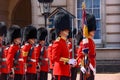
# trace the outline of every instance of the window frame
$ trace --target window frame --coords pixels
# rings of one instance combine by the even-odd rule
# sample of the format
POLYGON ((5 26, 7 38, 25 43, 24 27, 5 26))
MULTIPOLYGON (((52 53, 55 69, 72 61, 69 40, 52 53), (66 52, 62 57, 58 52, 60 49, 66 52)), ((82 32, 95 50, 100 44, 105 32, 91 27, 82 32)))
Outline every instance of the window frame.
MULTIPOLYGON (((93 10, 96 9, 100 9, 100 18, 96 18, 96 20, 100 20, 100 30, 99 28, 100 32, 100 39, 94 39, 95 43, 98 44, 102 44, 102 37, 103 39, 102 35, 103 37, 102 32, 103 34, 102 28, 103 24, 101 23, 103 23, 102 18, 102 12, 101 14, 102 8, 102 2, 104 1, 100 0, 100 7, 98 8, 92 8, 92 12, 93 14, 93 10)), ((76 26, 78 29, 78 20, 82 21, 81 20, 79 17, 78 19, 78 17, 77 13, 78 15, 78 9, 82 9, 80 8, 78 8, 77 5, 78 0, 75 0, 75 6, 76 10, 75 8, 76 12, 76 26)), ((93 7, 93 2, 92 5, 93 7)), ((88 7, 87 9, 89 9, 88 7)), ((91 8, 90 7, 90 9, 91 9, 91 8)), ((98 45, 98 47, 99 47, 99 46, 98 45)))

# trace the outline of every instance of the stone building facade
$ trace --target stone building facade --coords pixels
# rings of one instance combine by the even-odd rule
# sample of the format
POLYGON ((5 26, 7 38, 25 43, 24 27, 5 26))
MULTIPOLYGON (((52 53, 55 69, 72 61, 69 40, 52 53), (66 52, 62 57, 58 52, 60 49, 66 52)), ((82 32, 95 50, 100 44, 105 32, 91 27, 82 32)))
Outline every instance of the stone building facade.
MULTIPOLYGON (((115 72, 120 71, 119 65, 120 67, 120 1, 118 0, 100 0, 100 22, 100 31, 101 31, 100 35, 100 39, 98 41, 97 39, 95 40, 97 47, 96 52, 97 50, 97 63, 98 71, 100 71, 115 72), (112 68, 117 68, 114 71, 114 69, 110 69, 112 68), (108 67, 111 67, 111 68, 107 69, 109 68, 108 67), (114 65, 116 66, 113 66, 114 65)), ((40 12, 40 8, 38 0, 0 0, 0 21, 5 21, 9 27, 12 24, 17 24, 23 27, 27 25, 32 24, 38 28, 39 27, 44 27, 44 18, 41 14, 40 12)), ((76 19, 74 20, 74 24, 77 29, 78 25, 78 18, 77 20, 78 13, 77 8, 78 2, 81 0, 54 0, 53 4, 52 2, 52 7, 51 12, 57 8, 58 6, 62 7, 67 10, 72 14, 76 16, 76 19)), ((48 19, 48 23, 49 25, 49 21, 48 19)), ((85 0, 87 1, 89 0, 85 0)), ((92 1, 94 0, 90 0, 92 1)))

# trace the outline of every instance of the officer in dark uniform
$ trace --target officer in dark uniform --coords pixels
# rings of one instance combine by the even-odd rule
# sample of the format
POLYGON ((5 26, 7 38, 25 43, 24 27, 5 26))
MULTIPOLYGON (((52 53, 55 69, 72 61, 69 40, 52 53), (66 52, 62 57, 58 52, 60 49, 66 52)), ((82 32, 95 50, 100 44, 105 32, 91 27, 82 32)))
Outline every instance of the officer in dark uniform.
POLYGON ((36 54, 34 52, 35 40, 37 36, 37 29, 33 26, 30 25, 30 26, 25 27, 24 30, 23 40, 25 44, 23 45, 22 49, 22 53, 25 64, 25 70, 26 74, 25 79, 28 80, 34 80, 36 77, 36 65, 37 67, 36 60, 36 54))
POLYGON ((70 59, 69 57, 69 53, 70 55, 69 50, 67 44, 67 36, 69 35, 70 27, 70 17, 67 13, 63 12, 58 12, 55 16, 55 26, 56 32, 58 37, 53 44, 52 49, 52 59, 54 63, 53 72, 53 74, 55 78, 54 80, 70 80, 70 72, 71 74, 70 70, 70 66, 69 64, 75 65, 76 64, 76 60, 74 59, 70 59))
POLYGON ((9 80, 11 80, 11 78, 17 80, 23 80, 21 79, 16 79, 16 77, 22 78, 23 77, 19 74, 16 75, 15 72, 15 67, 14 62, 15 56, 20 49, 21 37, 21 30, 19 26, 17 25, 12 25, 8 30, 7 34, 7 38, 10 44, 10 46, 8 50, 7 57, 7 62, 9 74, 9 80))

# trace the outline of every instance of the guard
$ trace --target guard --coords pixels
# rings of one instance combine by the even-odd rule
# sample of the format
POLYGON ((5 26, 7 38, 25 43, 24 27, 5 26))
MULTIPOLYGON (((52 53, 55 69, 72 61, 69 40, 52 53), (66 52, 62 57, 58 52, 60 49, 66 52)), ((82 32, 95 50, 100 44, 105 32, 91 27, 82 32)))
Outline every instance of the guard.
POLYGON ((55 16, 54 21, 55 19, 55 26, 56 32, 58 37, 53 44, 52 49, 52 59, 54 63, 53 72, 54 78, 55 76, 54 80, 70 80, 70 65, 68 64, 74 65, 76 64, 76 60, 74 59, 69 59, 69 53, 70 55, 69 50, 67 44, 67 36, 69 35, 70 27, 70 17, 67 13, 63 12, 58 12, 55 16))
POLYGON ((49 45, 47 51, 49 60, 50 64, 49 62, 49 67, 52 79, 51 77, 51 80, 54 80, 53 73, 53 67, 54 65, 52 59, 52 47, 54 42, 56 38, 56 33, 54 28, 53 27, 50 31, 49 38, 49 45))
POLYGON ((38 43, 35 48, 35 51, 38 63, 39 69, 38 67, 39 74, 36 76, 39 76, 37 80, 48 80, 48 67, 49 69, 48 64, 48 57, 46 44, 45 40, 46 41, 47 34, 48 34, 46 29, 42 27, 38 29, 37 34, 37 41, 38 43))
MULTIPOLYGON (((13 79, 18 80, 18 79, 15 79, 15 77, 23 77, 21 75, 17 75, 15 74, 15 70, 14 59, 16 58, 14 58, 17 53, 18 50, 19 52, 20 48, 21 38, 21 34, 20 27, 17 25, 12 25, 8 30, 7 34, 7 38, 10 44, 10 46, 8 50, 7 57, 7 62, 9 74, 9 80, 15 80, 13 79)), ((22 80, 20 78, 19 80, 22 80)))
MULTIPOLYGON (((89 30, 85 33, 88 33, 88 35, 83 35, 83 36, 87 37, 83 39, 81 43, 80 41, 80 46, 78 52, 78 59, 79 57, 78 61, 80 62, 81 67, 80 71, 81 70, 80 76, 80 80, 94 80, 94 78, 96 71, 96 57, 95 44, 93 40, 96 29, 96 20, 94 15, 92 14, 87 13, 86 16, 87 23, 86 26, 88 29, 89 30)), ((83 31, 84 33, 84 30, 83 31)))
POLYGON ((35 40, 37 36, 37 29, 33 26, 30 25, 24 28, 24 33, 23 40, 25 44, 23 45, 22 49, 22 53, 25 64, 25 71, 26 73, 25 80, 34 80, 36 77, 36 65, 37 67, 36 60, 36 54, 34 52, 35 40))

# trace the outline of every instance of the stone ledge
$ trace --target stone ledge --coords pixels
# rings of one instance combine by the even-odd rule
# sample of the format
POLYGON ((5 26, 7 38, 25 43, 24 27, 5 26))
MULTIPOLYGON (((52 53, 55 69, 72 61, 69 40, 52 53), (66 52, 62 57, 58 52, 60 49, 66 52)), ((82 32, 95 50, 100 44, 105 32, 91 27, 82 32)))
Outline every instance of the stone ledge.
POLYGON ((107 47, 105 48, 96 48, 96 50, 120 50, 120 47, 107 47))

